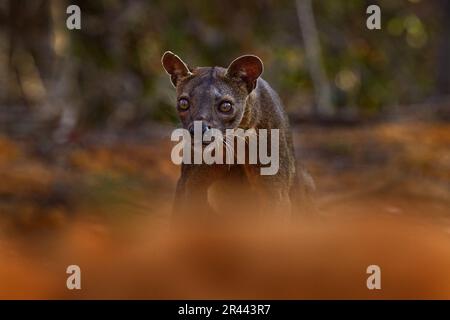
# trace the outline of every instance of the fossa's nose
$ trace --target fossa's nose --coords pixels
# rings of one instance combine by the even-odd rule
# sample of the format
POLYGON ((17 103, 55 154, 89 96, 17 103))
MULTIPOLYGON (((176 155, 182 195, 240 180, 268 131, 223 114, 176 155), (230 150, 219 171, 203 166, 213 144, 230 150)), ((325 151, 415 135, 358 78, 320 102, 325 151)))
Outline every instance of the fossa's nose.
MULTIPOLYGON (((203 122, 202 123, 202 134, 205 134, 209 129, 210 131, 211 127, 203 122)), ((194 125, 191 125, 189 128, 189 132, 192 137, 194 136, 194 125)))

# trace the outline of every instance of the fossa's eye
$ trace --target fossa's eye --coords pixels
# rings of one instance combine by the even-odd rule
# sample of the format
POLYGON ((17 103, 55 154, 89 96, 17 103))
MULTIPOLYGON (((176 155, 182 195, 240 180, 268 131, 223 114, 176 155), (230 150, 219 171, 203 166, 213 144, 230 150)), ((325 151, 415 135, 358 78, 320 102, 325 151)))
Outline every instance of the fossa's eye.
POLYGON ((185 111, 189 109, 190 105, 189 106, 189 101, 185 98, 181 98, 180 100, 179 98, 178 105, 178 109, 182 111, 185 111))
POLYGON ((220 103, 219 107, 219 111, 221 111, 223 113, 229 113, 232 109, 232 103, 228 101, 224 101, 220 103))

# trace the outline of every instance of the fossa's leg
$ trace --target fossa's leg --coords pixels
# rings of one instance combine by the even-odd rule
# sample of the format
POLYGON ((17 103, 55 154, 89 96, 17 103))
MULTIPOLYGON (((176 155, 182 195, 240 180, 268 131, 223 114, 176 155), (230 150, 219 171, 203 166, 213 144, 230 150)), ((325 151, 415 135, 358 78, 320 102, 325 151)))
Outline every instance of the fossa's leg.
POLYGON ((187 215, 198 216, 207 215, 212 213, 212 209, 208 202, 208 190, 212 183, 218 179, 220 175, 220 171, 217 165, 184 165, 183 163, 182 168, 181 176, 178 182, 174 201, 173 212, 173 216, 183 216, 187 215))
POLYGON ((291 215, 291 204, 289 194, 289 179, 284 177, 280 173, 276 175, 260 175, 260 167, 253 165, 249 165, 245 167, 246 175, 252 187, 258 195, 259 213, 264 216, 277 216, 283 219, 284 217, 287 221, 291 215))

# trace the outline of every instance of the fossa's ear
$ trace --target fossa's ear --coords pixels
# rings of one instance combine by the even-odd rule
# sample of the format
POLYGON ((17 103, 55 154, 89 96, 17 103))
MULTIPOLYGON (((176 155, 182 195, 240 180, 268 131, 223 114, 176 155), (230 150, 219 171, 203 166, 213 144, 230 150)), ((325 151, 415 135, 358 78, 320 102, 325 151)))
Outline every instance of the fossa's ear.
POLYGON ((258 77, 262 74, 263 70, 263 64, 260 58, 256 56, 252 55, 245 55, 233 60, 227 69, 227 76, 233 79, 236 79, 245 83, 247 87, 249 94, 256 86, 258 77))
POLYGON ((170 75, 172 84, 176 87, 180 80, 185 77, 192 75, 192 74, 187 65, 176 55, 170 51, 166 51, 163 56, 161 61, 164 68, 169 75, 170 75))

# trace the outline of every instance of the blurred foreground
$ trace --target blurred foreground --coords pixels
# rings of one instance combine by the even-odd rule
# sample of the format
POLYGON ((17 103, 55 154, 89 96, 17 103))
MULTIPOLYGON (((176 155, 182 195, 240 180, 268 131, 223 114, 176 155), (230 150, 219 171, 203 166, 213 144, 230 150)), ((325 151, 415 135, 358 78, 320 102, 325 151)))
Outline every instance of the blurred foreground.
POLYGON ((240 224, 236 227, 227 227, 155 229, 152 224, 140 222, 128 236, 114 234, 109 227, 93 221, 78 221, 59 234, 33 245, 22 241, 11 243, 2 242, 1 298, 75 298, 116 299, 120 298, 183 299, 229 299, 244 298, 248 299, 361 298, 450 298, 450 235, 437 226, 418 220, 370 216, 363 219, 333 218, 326 221, 296 224, 288 227, 272 223, 240 224), (78 264, 82 271, 82 290, 70 291, 65 287, 66 279, 65 269, 71 264, 78 264), (372 264, 380 265, 382 274, 382 290, 369 291, 366 287, 366 268, 372 264))
POLYGON ((0 137, 0 298, 321 298, 450 298, 450 148, 450 124, 443 122, 404 121, 349 127, 302 126, 294 129, 296 143, 302 146, 297 151, 318 184, 317 201, 321 215, 309 220, 303 219, 288 226, 272 221, 249 222, 244 220, 188 226, 170 225, 168 219, 174 187, 179 169, 170 162, 170 128, 161 128, 140 138, 110 135, 82 137, 76 144, 54 147, 42 152, 30 141, 0 137), (82 291, 66 290, 66 267, 72 264, 80 265, 82 272, 82 291), (380 265, 382 273, 382 290, 369 291, 366 287, 366 267, 372 264, 380 265))

